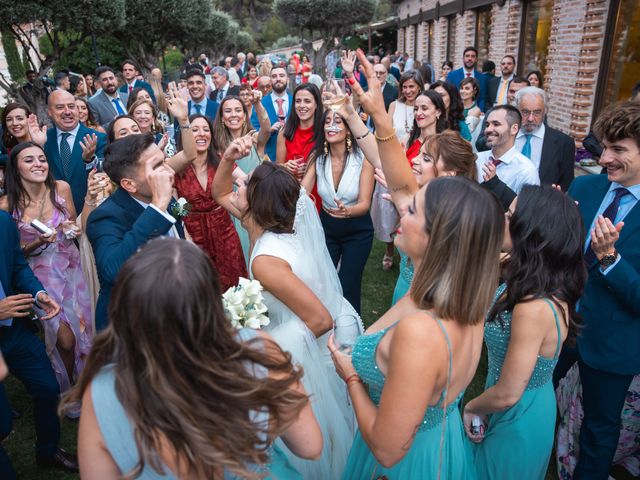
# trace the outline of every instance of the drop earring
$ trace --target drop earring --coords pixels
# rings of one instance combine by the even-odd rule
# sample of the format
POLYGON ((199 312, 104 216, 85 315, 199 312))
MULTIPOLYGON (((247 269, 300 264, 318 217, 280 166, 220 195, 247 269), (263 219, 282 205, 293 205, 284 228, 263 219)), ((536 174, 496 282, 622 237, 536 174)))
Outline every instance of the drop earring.
POLYGON ((349 153, 351 153, 352 147, 352 141, 350 135, 348 135, 346 139, 346 148, 349 153))
POLYGON ((324 146, 324 154, 327 155, 328 155, 329 152, 328 145, 327 141, 325 139, 324 143, 323 148, 324 146))

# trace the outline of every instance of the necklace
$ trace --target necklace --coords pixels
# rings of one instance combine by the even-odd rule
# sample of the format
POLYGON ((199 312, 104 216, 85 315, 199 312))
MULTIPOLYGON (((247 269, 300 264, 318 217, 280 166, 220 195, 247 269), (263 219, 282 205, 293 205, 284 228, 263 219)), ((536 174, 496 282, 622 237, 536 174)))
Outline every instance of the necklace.
POLYGON ((45 205, 46 205, 46 201, 47 189, 45 186, 45 190, 43 194, 41 202, 40 207, 38 218, 38 220, 42 221, 42 217, 45 205))

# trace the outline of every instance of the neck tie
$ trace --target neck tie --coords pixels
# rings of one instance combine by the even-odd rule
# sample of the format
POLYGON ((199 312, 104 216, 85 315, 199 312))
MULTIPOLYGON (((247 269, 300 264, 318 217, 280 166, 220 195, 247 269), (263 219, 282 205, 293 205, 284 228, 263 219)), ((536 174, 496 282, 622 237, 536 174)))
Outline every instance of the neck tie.
MULTIPOLYGON (((3 326, 11 326, 12 324, 12 318, 5 318, 7 319, 0 320, 0 325, 3 326)), ((6 294, 2 284, 2 282, 0 282, 0 300, 2 300, 6 298, 6 294)))
MULTIPOLYGON (((615 194, 614 198, 610 204, 606 208, 603 212, 602 216, 609 219, 615 225, 615 219, 617 215, 619 209, 621 198, 626 195, 630 193, 626 188, 619 187, 614 190, 615 194)), ((596 259, 596 256, 594 252, 591 247, 591 243, 589 241, 589 245, 586 251, 584 256, 584 260, 587 266, 590 267, 596 259)))
POLYGON ((202 112, 202 105, 198 104, 194 104, 194 107, 196 111, 196 114, 201 114, 202 112))
POLYGON ((278 106, 277 114, 279 118, 284 118, 285 116, 285 114, 283 108, 284 99, 282 98, 277 98, 275 101, 278 106))
POLYGON ((112 101, 115 107, 118 114, 119 115, 125 115, 126 113, 121 106, 118 99, 112 99, 112 101))
POLYGON ((224 91, 222 88, 218 93, 218 102, 220 102, 225 98, 224 91))
POLYGON ((128 90, 129 94, 131 94, 133 90, 133 86, 131 85, 129 85, 128 90))
POLYGON ((499 159, 497 159, 490 155, 489 160, 495 167, 499 167, 497 166, 503 162, 499 159))
POLYGON ((507 91, 507 86, 509 82, 503 79, 502 78, 501 83, 500 90, 498 94, 497 102, 496 103, 500 105, 500 104, 504 104, 506 89, 507 91))
POLYGON ((71 166, 71 149, 67 140, 71 135, 71 134, 67 132, 63 132, 61 135, 60 150, 60 154, 62 165, 63 174, 65 178, 63 179, 68 180, 70 176, 72 167, 71 166))
POLYGON ((532 134, 525 134, 526 140, 522 148, 521 153, 529 159, 531 159, 531 140, 532 134))
POLYGON ((467 78, 471 77, 471 73, 470 72, 466 72, 466 76, 467 78))

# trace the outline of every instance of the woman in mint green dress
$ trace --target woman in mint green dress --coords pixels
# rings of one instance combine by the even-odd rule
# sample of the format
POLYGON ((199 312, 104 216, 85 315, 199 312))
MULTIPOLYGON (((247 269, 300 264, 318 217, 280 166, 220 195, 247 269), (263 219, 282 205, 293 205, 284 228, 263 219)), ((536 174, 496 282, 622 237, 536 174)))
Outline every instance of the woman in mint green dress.
MULTIPOLYGON (((465 436, 458 405, 464 391, 473 378, 482 350, 483 317, 491 302, 493 287, 497 284, 499 248, 502 242, 503 224, 502 213, 495 199, 476 183, 464 178, 444 177, 432 181, 416 194, 412 208, 402 217, 395 245, 410 257, 417 270, 410 296, 403 297, 356 341, 350 357, 342 353, 335 337, 331 338, 329 344, 337 371, 346 383, 359 426, 342 479, 438 479, 476 479, 471 447, 465 436), (473 295, 468 294, 468 286, 473 285, 473 295), (449 287, 463 284, 464 288, 449 287)), ((375 119, 378 129, 384 131, 391 128, 375 119)))
MULTIPOLYGON (((255 137, 254 144, 250 154, 236 162, 237 167, 247 176, 262 162, 265 155, 265 146, 270 137, 271 124, 268 115, 261 102, 261 93, 257 91, 248 92, 243 90, 243 98, 232 96, 225 97, 220 104, 214 124, 213 136, 217 150, 222 154, 233 140, 251 133, 253 129, 245 101, 250 102, 259 121, 259 131, 254 133, 255 137)), ((241 244, 247 267, 250 259, 250 244, 248 234, 241 221, 232 216, 233 222, 241 244)), ((235 174, 236 181, 244 181, 241 175, 235 174)))
POLYGON ((538 480, 545 477, 553 445, 556 414, 556 400, 552 382, 552 375, 563 343, 575 321, 575 307, 584 286, 586 272, 582 258, 584 230, 580 214, 574 202, 561 192, 549 186, 525 186, 506 214, 509 234, 504 243, 509 255, 503 264, 503 277, 507 283, 498 288, 493 306, 489 312, 484 334, 489 360, 488 374, 484 393, 468 402, 464 411, 464 424, 470 439, 475 442, 475 465, 479 479, 512 478, 538 480), (471 432, 471 422, 478 415, 485 425, 484 433, 471 432))
POLYGON ((160 237, 149 242, 123 265, 119 281, 113 292, 109 327, 94 345, 90 358, 77 385, 66 400, 66 407, 82 400, 79 460, 80 475, 108 480, 117 479, 138 469, 143 479, 212 478, 228 480, 246 478, 257 473, 272 479, 303 480, 273 441, 278 437, 298 456, 312 460, 318 458, 322 450, 322 435, 301 381, 302 373, 265 332, 244 328, 236 331, 225 316, 217 274, 208 256, 194 244, 173 238, 160 237))

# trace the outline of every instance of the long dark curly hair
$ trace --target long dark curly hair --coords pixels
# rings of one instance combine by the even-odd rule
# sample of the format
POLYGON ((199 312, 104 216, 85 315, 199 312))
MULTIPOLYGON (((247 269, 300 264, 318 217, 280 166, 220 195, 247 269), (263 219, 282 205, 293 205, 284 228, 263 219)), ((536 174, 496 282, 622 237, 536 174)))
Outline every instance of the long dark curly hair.
POLYGON ((205 478, 217 478, 222 468, 242 478, 261 478, 260 474, 249 470, 249 464, 265 465, 269 457, 268 447, 275 438, 288 428, 308 401, 307 396, 291 389, 301 379, 302 371, 292 365, 290 354, 284 352, 272 341, 263 339, 241 342, 223 311, 218 276, 209 258, 194 244, 170 238, 159 238, 149 242, 123 265, 117 277, 108 310, 109 326, 96 337, 89 358, 78 383, 65 398, 61 410, 78 401, 102 368, 112 364, 115 378, 115 391, 133 428, 139 461, 131 472, 125 472, 125 478, 136 478, 148 464, 157 472, 162 472, 161 448, 167 446, 187 472, 201 472, 205 478), (255 412, 268 411, 269 422, 257 423, 253 420, 255 412), (257 375, 262 369, 277 375, 257 375))
POLYGON ((434 90, 438 87, 442 87, 448 94, 450 99, 450 103, 446 113, 447 124, 446 128, 458 131, 460 131, 459 121, 464 121, 464 106, 458 90, 451 82, 444 82, 439 80, 430 85, 429 89, 434 90))
POLYGON ((503 265, 502 276, 507 286, 505 295, 498 299, 489 312, 488 319, 492 321, 498 320, 500 312, 512 312, 517 304, 543 298, 549 299, 555 304, 562 317, 569 325, 570 333, 575 334, 579 323, 579 318, 576 312, 576 305, 583 291, 587 275, 586 268, 583 261, 583 248, 585 237, 585 230, 581 215, 574 201, 561 192, 550 186, 536 186, 526 185, 518 196, 515 210, 509 222, 509 229, 512 245, 510 255, 503 265), (569 318, 565 315, 565 311, 560 302, 566 303, 569 318))

